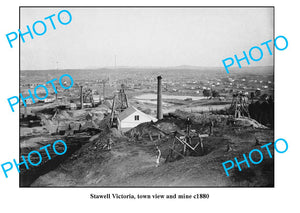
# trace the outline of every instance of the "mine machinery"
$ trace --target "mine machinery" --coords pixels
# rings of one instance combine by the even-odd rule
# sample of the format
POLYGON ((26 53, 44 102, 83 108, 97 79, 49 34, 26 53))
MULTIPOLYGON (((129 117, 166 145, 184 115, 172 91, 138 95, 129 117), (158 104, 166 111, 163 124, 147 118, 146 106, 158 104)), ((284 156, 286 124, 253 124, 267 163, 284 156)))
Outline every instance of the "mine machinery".
POLYGON ((120 105, 119 107, 121 112, 128 108, 128 103, 127 96, 125 92, 125 85, 123 84, 121 84, 121 88, 118 94, 118 98, 119 98, 120 105))
POLYGON ((123 84, 122 83, 121 88, 118 93, 114 95, 113 100, 111 111, 110 120, 110 127, 119 129, 120 127, 120 121, 117 115, 127 109, 129 105, 128 104, 127 96, 125 92, 125 85, 123 84))
POLYGON ((208 134, 204 134, 196 133, 196 131, 191 129, 191 122, 190 118, 187 118, 186 125, 186 130, 185 132, 179 131, 181 132, 175 131, 174 134, 174 138, 173 143, 171 147, 169 147, 169 153, 166 159, 166 162, 170 162, 176 160, 175 154, 177 154, 177 156, 183 157, 191 155, 203 155, 204 153, 203 137, 208 137, 208 134))
POLYGON ((84 106, 83 107, 84 103, 90 103, 93 108, 95 105, 95 101, 93 97, 93 90, 89 88, 88 88, 85 90, 83 90, 83 86, 80 86, 80 98, 81 110, 84 106))
POLYGON ((86 103, 92 103, 93 107, 94 106, 94 102, 92 94, 92 90, 88 88, 83 94, 83 102, 86 103))
POLYGON ((104 101, 106 97, 105 91, 106 93, 106 84, 109 83, 109 78, 105 79, 99 82, 102 84, 102 97, 104 101))
POLYGON ((231 109, 234 111, 234 118, 238 118, 242 116, 245 116, 250 117, 249 111, 248 108, 248 98, 246 94, 244 92, 240 91, 241 92, 234 93, 233 96, 232 102, 230 108, 231 109))
POLYGON ((112 108, 111 107, 110 122, 110 128, 114 128, 119 129, 120 127, 120 121, 118 117, 118 114, 116 110, 116 94, 113 99, 112 108))

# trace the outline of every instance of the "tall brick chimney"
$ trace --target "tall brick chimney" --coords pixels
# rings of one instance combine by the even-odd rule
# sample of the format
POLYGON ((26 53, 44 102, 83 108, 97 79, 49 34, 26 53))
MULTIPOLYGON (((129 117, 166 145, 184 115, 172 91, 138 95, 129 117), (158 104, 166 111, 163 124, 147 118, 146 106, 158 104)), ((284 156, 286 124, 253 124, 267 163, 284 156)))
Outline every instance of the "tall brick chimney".
POLYGON ((163 118, 162 107, 162 88, 161 81, 162 77, 160 76, 157 77, 158 82, 157 87, 157 119, 159 120, 163 118))

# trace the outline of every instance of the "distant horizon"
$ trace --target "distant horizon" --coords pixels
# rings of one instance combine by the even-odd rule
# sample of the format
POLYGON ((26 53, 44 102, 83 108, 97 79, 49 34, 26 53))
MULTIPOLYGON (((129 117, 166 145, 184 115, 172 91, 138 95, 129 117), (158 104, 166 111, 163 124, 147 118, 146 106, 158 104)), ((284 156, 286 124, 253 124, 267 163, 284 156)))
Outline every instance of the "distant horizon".
MULTIPOLYGON (((40 71, 59 70, 86 70, 109 69, 113 69, 111 70, 118 69, 178 69, 182 68, 194 70, 192 69, 224 69, 224 72, 226 72, 225 68, 222 66, 202 66, 184 65, 180 65, 178 66, 115 66, 117 67, 112 66, 92 68, 73 68, 55 69, 56 68, 48 69, 20 69, 20 71, 40 71)), ((274 67, 274 65, 270 65, 254 66, 248 65, 247 67, 237 68, 239 67, 235 67, 229 68, 235 70, 239 70, 257 68, 268 68, 274 67)))

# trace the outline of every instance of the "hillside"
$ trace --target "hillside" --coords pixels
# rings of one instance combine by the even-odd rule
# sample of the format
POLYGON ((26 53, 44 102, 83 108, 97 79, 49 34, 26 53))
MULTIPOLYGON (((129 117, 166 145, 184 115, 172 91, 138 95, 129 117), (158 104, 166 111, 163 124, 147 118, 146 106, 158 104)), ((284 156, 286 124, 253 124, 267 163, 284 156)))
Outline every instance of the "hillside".
MULTIPOLYGON (((208 187, 219 186, 274 186, 274 158, 269 159, 266 149, 262 151, 265 157, 262 163, 255 165, 250 163, 251 167, 247 169, 243 163, 241 172, 236 168, 229 171, 230 177, 227 177, 222 166, 222 161, 233 160, 235 156, 242 161, 242 153, 248 154, 252 149, 260 147, 255 145, 255 138, 259 139, 261 144, 272 142, 274 133, 272 130, 241 126, 231 126, 226 123, 227 118, 223 116, 219 117, 213 117, 217 121, 214 128, 214 134, 203 139, 204 150, 197 156, 190 156, 178 158, 171 162, 164 162, 169 152, 169 147, 173 143, 174 137, 172 133, 174 130, 183 132, 185 127, 184 119, 171 117, 165 118, 154 124, 141 124, 129 132, 126 136, 122 134, 115 129, 105 131, 92 138, 89 143, 84 145, 69 158, 54 170, 38 178, 31 186, 41 187, 42 186, 95 186, 99 187, 106 186, 159 186, 163 187, 168 186, 204 186, 208 187), (104 147, 108 138, 112 139, 113 143, 111 151, 107 151, 104 147), (156 144, 161 151, 162 155, 159 166, 156 163, 156 155, 157 157, 156 144), (231 151, 227 152, 228 144, 231 148, 231 151), (152 140, 149 136, 149 132, 153 135, 152 140)), ((192 128, 203 134, 208 133, 209 129, 208 125, 212 115, 194 115, 192 122, 192 128)), ((259 156, 254 155, 254 160, 259 156)))

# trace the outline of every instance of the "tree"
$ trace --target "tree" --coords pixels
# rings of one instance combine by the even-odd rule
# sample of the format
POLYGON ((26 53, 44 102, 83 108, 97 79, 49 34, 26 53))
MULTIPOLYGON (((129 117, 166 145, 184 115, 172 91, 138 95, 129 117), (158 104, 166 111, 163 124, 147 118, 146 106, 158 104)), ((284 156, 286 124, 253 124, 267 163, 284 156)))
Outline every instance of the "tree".
POLYGON ((251 100, 253 100, 255 96, 254 92, 251 92, 250 95, 251 100))
POLYGON ((213 98, 218 97, 220 96, 220 95, 218 91, 214 90, 212 92, 212 97, 215 97, 213 98))
POLYGON ((211 95, 211 90, 205 89, 204 88, 203 93, 204 97, 210 97, 211 95))
POLYGON ((257 97, 261 95, 261 90, 259 89, 258 88, 255 92, 255 96, 257 96, 257 97))
POLYGON ((264 95, 261 95, 260 99, 261 101, 265 101, 269 99, 267 98, 270 97, 266 94, 262 94, 264 95))

